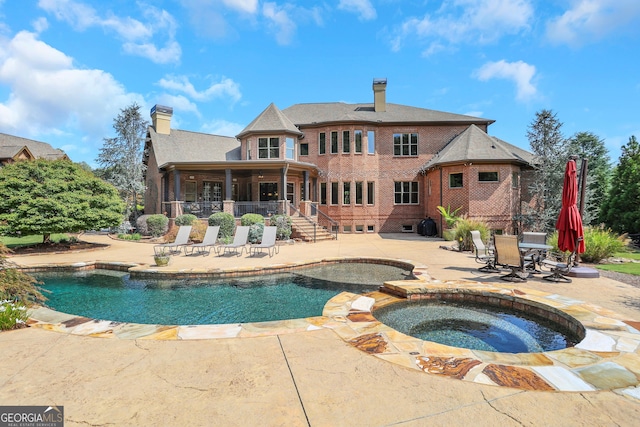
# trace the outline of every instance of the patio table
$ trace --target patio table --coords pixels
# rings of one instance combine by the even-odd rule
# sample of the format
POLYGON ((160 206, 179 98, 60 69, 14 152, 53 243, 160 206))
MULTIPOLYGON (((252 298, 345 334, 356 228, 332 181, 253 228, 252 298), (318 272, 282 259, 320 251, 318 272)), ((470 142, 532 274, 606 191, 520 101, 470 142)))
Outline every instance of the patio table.
POLYGON ((530 255, 532 260, 532 273, 542 273, 541 269, 536 268, 536 263, 540 266, 541 259, 544 252, 553 248, 553 246, 545 244, 525 242, 519 242, 518 245, 521 251, 525 256, 530 255))

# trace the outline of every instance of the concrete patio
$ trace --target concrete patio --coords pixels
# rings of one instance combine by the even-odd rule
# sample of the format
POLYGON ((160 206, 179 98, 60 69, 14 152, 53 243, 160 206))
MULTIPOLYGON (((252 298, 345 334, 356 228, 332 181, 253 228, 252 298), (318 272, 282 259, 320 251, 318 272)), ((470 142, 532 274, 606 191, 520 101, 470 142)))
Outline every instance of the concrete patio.
MULTIPOLYGON (((124 426, 169 425, 281 425, 285 426, 490 425, 636 425, 640 415, 640 398, 609 391, 579 392, 552 392, 530 391, 465 382, 412 370, 380 359, 354 348, 329 329, 247 338, 192 340, 136 340, 97 338, 31 328, 0 333, 0 405, 64 405, 66 425, 113 425, 124 426)), ((479 273, 472 255, 440 249, 450 243, 410 234, 341 235, 336 242, 283 245, 278 255, 271 257, 195 257, 175 256, 167 269, 185 271, 206 268, 247 268, 312 259, 360 256, 401 259, 428 266, 428 275, 437 280, 466 280, 491 283, 499 276, 479 273)), ((521 287, 567 296, 609 309, 628 320, 640 321, 640 289, 611 279, 576 279, 570 284, 556 284, 533 278, 521 287)), ((100 261, 117 261, 153 265, 153 247, 149 244, 111 240, 106 236, 84 236, 83 240, 110 243, 109 248, 96 251, 12 258, 22 266, 100 261)), ((640 379, 640 365, 633 372, 640 379)))

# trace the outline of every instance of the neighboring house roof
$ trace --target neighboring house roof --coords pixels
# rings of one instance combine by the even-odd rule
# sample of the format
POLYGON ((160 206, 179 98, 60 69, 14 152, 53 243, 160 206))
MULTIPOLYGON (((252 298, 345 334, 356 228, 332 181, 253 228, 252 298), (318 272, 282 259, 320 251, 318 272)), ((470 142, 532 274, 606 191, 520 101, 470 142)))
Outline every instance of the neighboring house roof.
POLYGON ((453 139, 439 152, 428 162, 421 169, 426 170, 439 165, 466 162, 514 162, 524 164, 531 164, 534 157, 532 153, 510 144, 495 137, 490 136, 475 125, 470 125, 466 130, 453 139))
POLYGON ((35 158, 54 159, 68 159, 68 156, 62 150, 54 148, 49 144, 2 133, 0 133, 0 149, 3 150, 0 158, 12 158, 13 156, 5 157, 5 154, 15 150, 14 155, 18 153, 23 147, 27 147, 29 151, 35 158))
POLYGON ((493 120, 408 106, 390 103, 386 103, 386 112, 374 112, 374 103, 356 104, 348 104, 340 102, 322 103, 296 104, 283 110, 284 114, 294 123, 298 126, 320 124, 330 122, 344 122, 355 121, 377 123, 427 123, 432 124, 445 123, 449 124, 460 123, 489 125, 495 121, 493 120))
POLYGON ((157 163, 160 169, 172 163, 193 163, 233 161, 241 159, 240 147, 240 143, 235 137, 230 137, 172 129, 169 135, 156 133, 155 129, 150 125, 148 132, 152 142, 157 163))
POLYGON ((255 132, 256 133, 282 133, 280 132, 292 133, 296 135, 302 135, 302 134, 293 122, 272 102, 264 111, 237 135, 237 138, 241 138, 246 134, 255 132))
POLYGON ((26 146, 0 146, 0 160, 10 159, 14 159, 19 156, 21 152, 26 152, 26 157, 33 158, 35 157, 29 150, 26 146))

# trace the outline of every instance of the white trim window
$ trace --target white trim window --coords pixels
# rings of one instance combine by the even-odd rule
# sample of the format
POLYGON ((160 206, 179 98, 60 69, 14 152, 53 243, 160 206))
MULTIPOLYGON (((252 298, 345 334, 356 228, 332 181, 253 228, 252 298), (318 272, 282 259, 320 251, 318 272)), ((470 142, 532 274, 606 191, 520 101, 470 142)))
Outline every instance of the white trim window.
POLYGON ((393 135, 394 147, 394 156, 418 156, 418 133, 397 133, 393 135))
POLYGON ((262 159, 275 158, 279 158, 279 137, 272 137, 268 138, 264 137, 262 138, 258 138, 258 158, 262 159))
POLYGON ((418 193, 418 182, 413 181, 411 182, 394 182, 394 204, 419 204, 418 193))

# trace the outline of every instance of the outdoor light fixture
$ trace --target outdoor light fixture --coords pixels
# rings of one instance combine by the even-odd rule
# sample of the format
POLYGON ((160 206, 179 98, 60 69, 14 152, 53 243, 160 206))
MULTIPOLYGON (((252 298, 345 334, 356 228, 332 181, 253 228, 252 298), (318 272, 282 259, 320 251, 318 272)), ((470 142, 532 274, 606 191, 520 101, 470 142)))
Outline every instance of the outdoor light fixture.
POLYGON ((264 178, 264 176, 261 170, 260 170, 258 174, 258 178, 260 179, 264 178))

